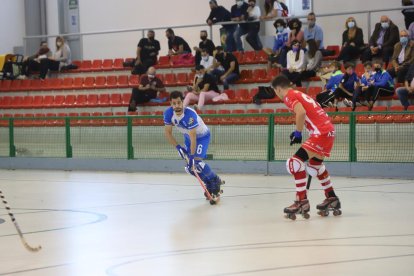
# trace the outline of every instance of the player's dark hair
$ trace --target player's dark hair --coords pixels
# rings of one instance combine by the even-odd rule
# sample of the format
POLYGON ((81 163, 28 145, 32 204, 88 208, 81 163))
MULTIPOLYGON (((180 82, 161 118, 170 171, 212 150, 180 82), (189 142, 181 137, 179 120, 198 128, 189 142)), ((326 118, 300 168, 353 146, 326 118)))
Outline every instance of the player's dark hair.
POLYGON ((287 26, 287 25, 285 21, 286 20, 284 20, 280 18, 276 20, 273 24, 274 27, 277 28, 278 23, 279 25, 284 27, 285 29, 287 26))
POLYGON ((353 63, 349 62, 347 62, 346 64, 345 62, 344 68, 346 69, 350 68, 354 69, 355 67, 353 63))
POLYGON ((371 66, 369 67, 373 67, 373 65, 371 61, 366 61, 363 65, 365 66, 363 67, 371 66))
POLYGON ((170 94, 170 98, 169 96, 170 101, 173 99, 181 98, 179 99, 184 100, 184 98, 183 94, 179 91, 172 91, 170 94))
POLYGON ((273 88, 279 87, 283 88, 287 88, 290 87, 290 80, 284 75, 278 75, 273 79, 271 84, 273 88))

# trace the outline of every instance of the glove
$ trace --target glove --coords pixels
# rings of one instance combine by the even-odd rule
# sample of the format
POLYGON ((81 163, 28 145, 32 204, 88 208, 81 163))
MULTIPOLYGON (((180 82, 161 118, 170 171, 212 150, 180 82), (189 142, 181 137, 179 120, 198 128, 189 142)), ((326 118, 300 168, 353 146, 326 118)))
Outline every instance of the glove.
POLYGON ((194 160, 194 155, 188 155, 188 161, 187 168, 190 173, 191 171, 192 173, 193 169, 195 163, 194 160))
POLYGON ((301 144, 302 142, 302 136, 301 132, 296 130, 297 131, 292 132, 290 136, 290 146, 292 146, 294 144, 301 144))
POLYGON ((182 145, 177 145, 176 148, 179 154, 182 159, 186 159, 185 158, 188 154, 188 152, 182 147, 180 146, 182 145))

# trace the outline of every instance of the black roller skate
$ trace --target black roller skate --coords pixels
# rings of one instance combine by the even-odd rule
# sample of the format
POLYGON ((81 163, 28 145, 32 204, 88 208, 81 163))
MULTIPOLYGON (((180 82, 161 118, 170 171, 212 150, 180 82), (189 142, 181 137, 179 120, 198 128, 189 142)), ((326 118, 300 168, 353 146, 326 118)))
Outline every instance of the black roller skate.
POLYGON ((217 183, 215 188, 211 188, 211 185, 210 185, 206 187, 211 196, 211 199, 209 198, 207 193, 205 191, 204 193, 205 198, 206 196, 206 200, 210 200, 210 204, 213 205, 217 203, 220 199, 220 196, 223 192, 222 188, 221 190, 221 185, 224 184, 224 180, 223 182, 218 176, 217 179, 214 180, 215 183, 217 183))
POLYGON ((301 214, 305 219, 309 219, 310 217, 309 213, 310 209, 310 207, 308 199, 303 199, 305 200, 295 201, 294 200, 294 204, 284 209, 285 217, 286 218, 293 220, 297 219, 296 218, 296 214, 301 214))
POLYGON ((317 205, 316 208, 319 210, 317 214, 324 217, 329 215, 329 211, 333 211, 333 215, 336 216, 338 216, 342 214, 341 208, 341 204, 338 197, 328 197, 330 198, 326 198, 322 203, 317 205))

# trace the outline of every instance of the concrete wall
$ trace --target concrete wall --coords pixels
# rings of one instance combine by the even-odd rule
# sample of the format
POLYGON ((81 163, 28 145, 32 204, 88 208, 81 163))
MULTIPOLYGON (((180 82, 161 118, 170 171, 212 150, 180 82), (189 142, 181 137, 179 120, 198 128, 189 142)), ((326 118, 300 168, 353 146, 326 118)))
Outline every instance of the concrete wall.
POLYGON ((1 0, 0 17, 0 24, 1 28, 0 37, 0 54, 9 53, 13 53, 13 46, 23 46, 23 36, 25 35, 25 31, 24 0, 1 0))

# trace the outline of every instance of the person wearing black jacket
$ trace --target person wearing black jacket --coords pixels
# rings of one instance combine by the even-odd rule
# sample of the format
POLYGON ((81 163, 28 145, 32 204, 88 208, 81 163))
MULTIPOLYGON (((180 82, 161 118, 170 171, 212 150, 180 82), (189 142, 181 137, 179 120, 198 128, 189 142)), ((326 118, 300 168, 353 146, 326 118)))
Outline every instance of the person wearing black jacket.
POLYGON ((201 32, 200 30, 200 36, 201 42, 200 40, 199 45, 197 48, 196 46, 193 48, 195 52, 195 64, 198 65, 199 65, 202 57, 201 56, 202 49, 206 49, 207 53, 208 51, 209 56, 213 56, 213 53, 215 49, 215 45, 213 41, 209 39, 208 38, 207 32, 206 30, 202 30, 201 32))
MULTIPOLYGON (((226 22, 231 21, 231 13, 226 9, 222 6, 218 6, 217 1, 215 0, 210 0, 209 2, 211 10, 210 14, 206 21, 209 26, 219 22, 226 22)), ((226 50, 227 52, 231 52, 236 51, 236 43, 234 39, 234 33, 236 29, 237 25, 238 24, 231 24, 229 25, 223 25, 223 29, 225 29, 226 33, 226 50)))
POLYGON ((399 40, 399 28, 385 15, 381 17, 380 22, 375 25, 374 31, 369 41, 369 47, 365 49, 361 57, 362 62, 371 61, 373 57, 380 56, 385 64, 387 66, 390 59, 393 53, 394 46, 399 40))
POLYGON ((338 62, 342 60, 345 63, 350 61, 353 59, 358 57, 362 50, 364 46, 363 36, 363 32, 361 28, 358 28, 354 17, 349 17, 346 21, 345 25, 346 29, 343 33, 342 38, 342 48, 339 57, 337 58, 338 62))
POLYGON ((409 99, 409 94, 410 96, 414 95, 414 81, 413 83, 414 75, 414 64, 411 64, 405 77, 404 86, 396 89, 396 93, 402 105, 403 105, 405 110, 407 110, 410 104, 409 99))

